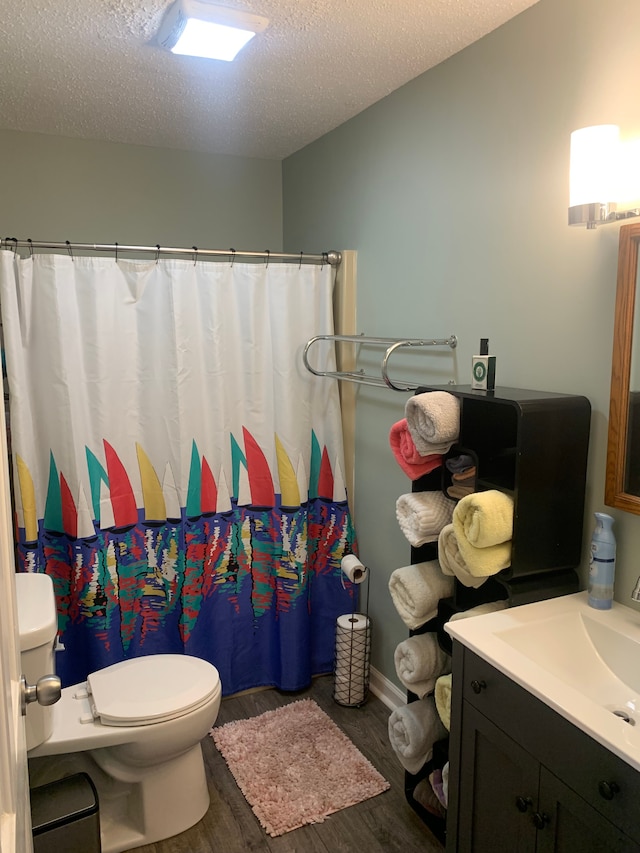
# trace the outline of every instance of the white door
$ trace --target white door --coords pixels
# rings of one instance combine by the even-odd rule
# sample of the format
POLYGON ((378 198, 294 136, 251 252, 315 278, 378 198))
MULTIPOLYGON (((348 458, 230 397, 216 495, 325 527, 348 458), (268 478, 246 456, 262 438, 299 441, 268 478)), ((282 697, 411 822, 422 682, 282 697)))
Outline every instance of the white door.
POLYGON ((13 546, 12 515, 10 499, 8 459, 4 407, 0 404, 0 689, 1 693, 0 706, 0 853, 32 853, 32 844, 25 729, 24 719, 21 713, 20 664, 18 643, 13 546))

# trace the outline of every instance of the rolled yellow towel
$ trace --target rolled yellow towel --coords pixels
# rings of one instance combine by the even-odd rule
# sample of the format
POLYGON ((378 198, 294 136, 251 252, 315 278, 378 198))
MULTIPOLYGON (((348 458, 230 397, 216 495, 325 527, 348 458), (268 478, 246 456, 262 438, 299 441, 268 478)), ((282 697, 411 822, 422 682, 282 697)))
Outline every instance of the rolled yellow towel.
POLYGON ((511 540, 493 546, 479 548, 475 547, 463 536, 459 536, 454 524, 454 529, 461 557, 470 575, 479 578, 489 577, 510 566, 512 545, 511 540))
POLYGON ((466 587, 477 588, 487 581, 487 576, 475 576, 469 572, 460 552, 453 524, 448 524, 442 530, 438 539, 438 560, 444 575, 454 576, 466 587))
POLYGON ((497 490, 490 490, 482 492, 476 492, 462 498, 455 508, 453 515, 453 521, 459 544, 462 534, 474 548, 483 548, 497 545, 512 539, 514 506, 513 499, 508 495, 497 490))
POLYGON ((451 704, 452 675, 451 673, 439 677, 436 681, 435 686, 434 694, 436 709, 442 723, 449 732, 450 728, 451 704))

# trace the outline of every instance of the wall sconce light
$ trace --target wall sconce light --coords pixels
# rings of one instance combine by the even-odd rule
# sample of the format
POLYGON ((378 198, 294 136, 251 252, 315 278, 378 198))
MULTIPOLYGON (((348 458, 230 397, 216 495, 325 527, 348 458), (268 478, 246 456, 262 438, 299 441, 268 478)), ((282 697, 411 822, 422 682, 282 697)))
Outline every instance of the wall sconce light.
POLYGON ((160 45, 176 54, 232 61, 240 51, 256 33, 263 31, 268 25, 268 19, 239 10, 215 5, 202 0, 177 0, 166 12, 156 39, 160 45))
POLYGON ((637 207, 618 211, 618 204, 629 193, 623 182, 629 177, 623 166, 623 151, 619 138, 619 128, 614 125, 601 125, 578 129, 571 134, 570 164, 570 205, 568 213, 569 225, 584 225, 591 230, 598 224, 613 222, 640 215, 640 211, 637 207))

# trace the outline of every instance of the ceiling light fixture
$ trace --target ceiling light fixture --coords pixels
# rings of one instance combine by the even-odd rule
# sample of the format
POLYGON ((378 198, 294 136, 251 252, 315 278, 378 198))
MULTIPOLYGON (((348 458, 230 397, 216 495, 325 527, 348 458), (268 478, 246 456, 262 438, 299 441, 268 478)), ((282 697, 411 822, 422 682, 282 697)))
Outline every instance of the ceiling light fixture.
POLYGON ((231 61, 256 33, 263 31, 268 24, 268 19, 239 10, 215 5, 201 0, 177 0, 168 10, 164 18, 158 34, 158 44, 176 54, 231 61))

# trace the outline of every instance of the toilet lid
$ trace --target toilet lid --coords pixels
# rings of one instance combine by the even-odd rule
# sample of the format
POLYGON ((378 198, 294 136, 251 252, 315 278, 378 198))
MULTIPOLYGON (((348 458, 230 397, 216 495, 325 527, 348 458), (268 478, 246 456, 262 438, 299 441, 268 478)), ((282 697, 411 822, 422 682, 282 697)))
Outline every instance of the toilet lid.
POLYGON ((88 675, 87 684, 94 713, 104 725, 119 726, 135 726, 162 722, 184 715, 206 703, 219 688, 219 676, 215 667, 201 659, 184 655, 159 654, 140 657, 118 663, 88 675))

